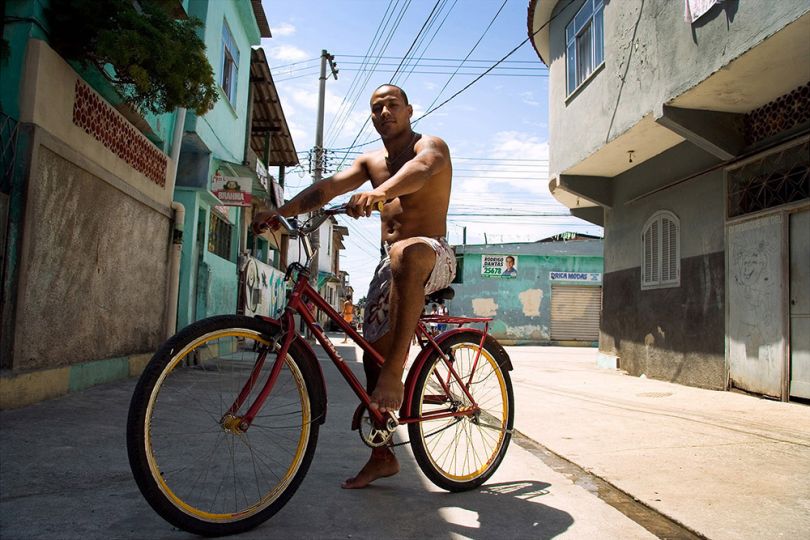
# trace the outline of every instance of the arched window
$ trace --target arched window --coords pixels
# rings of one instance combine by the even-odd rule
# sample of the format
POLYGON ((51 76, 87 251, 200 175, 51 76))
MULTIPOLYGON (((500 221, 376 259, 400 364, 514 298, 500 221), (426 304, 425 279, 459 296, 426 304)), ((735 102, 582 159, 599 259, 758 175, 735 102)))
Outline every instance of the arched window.
POLYGON ((641 238, 642 255, 641 260, 641 289, 676 287, 680 285, 680 243, 679 238, 680 226, 679 219, 670 211, 659 211, 649 218, 644 226, 641 238))

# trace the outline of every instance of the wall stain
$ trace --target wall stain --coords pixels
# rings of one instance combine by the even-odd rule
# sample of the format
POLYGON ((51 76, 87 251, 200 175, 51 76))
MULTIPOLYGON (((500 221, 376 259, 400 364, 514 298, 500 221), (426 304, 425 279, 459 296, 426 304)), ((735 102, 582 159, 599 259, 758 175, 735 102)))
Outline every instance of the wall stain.
POLYGON ((528 289, 519 293, 518 297, 522 306, 524 315, 528 317, 540 317, 540 309, 543 296, 543 291, 540 289, 528 289))

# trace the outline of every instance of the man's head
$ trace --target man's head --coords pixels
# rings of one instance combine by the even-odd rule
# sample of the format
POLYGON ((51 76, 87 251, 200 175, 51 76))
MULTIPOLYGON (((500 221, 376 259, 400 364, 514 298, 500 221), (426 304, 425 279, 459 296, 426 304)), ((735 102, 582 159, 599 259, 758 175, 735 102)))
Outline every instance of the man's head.
POLYGON ((515 260, 513 256, 507 256, 505 259, 506 264, 507 268, 511 268, 514 266, 515 260))
POLYGON ((391 84, 383 84, 373 92, 370 102, 372 123, 384 141, 400 134, 405 130, 410 131, 410 121, 413 111, 412 107, 408 102, 407 94, 399 87, 391 84))

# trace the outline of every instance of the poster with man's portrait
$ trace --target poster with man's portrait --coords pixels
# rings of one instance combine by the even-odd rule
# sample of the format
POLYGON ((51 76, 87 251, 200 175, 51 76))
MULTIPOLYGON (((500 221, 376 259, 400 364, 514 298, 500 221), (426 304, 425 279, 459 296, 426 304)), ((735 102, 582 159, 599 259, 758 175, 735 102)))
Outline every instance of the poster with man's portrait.
POLYGON ((486 277, 505 278, 516 278, 518 274, 518 257, 511 255, 482 255, 482 276, 486 277))

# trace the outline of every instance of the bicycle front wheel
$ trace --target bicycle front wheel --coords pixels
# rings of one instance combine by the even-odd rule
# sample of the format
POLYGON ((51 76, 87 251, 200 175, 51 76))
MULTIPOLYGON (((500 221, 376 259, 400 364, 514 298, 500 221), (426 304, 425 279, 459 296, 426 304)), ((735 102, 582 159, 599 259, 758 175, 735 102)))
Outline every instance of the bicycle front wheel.
POLYGON ((253 528, 273 515, 288 501, 303 479, 313 457, 319 425, 313 414, 312 397, 318 390, 311 364, 297 359, 295 346, 288 353, 271 393, 248 429, 240 425, 242 410, 231 410, 240 393, 248 392, 241 408, 248 408, 262 387, 276 359, 278 348, 266 324, 251 318, 238 316, 219 316, 192 324, 168 342, 155 354, 137 384, 130 406, 127 430, 128 453, 132 470, 139 488, 151 506, 165 519, 177 527, 200 535, 215 536, 238 533, 253 528))
POLYGON ((474 332, 463 332, 450 337, 440 345, 449 358, 449 363, 435 352, 421 366, 409 412, 411 417, 422 417, 422 421, 409 424, 410 440, 417 463, 429 479, 441 488, 455 492, 476 488, 485 482, 496 470, 502 461, 511 438, 514 415, 514 397, 509 372, 496 360, 505 356, 500 345, 489 335, 479 350, 481 335, 474 332), (431 415, 437 416, 452 412, 459 415, 430 419, 431 415), (463 392, 466 386, 475 403, 463 392), (471 409, 475 411, 471 414, 457 414, 471 409))

